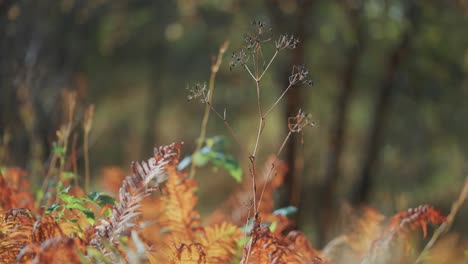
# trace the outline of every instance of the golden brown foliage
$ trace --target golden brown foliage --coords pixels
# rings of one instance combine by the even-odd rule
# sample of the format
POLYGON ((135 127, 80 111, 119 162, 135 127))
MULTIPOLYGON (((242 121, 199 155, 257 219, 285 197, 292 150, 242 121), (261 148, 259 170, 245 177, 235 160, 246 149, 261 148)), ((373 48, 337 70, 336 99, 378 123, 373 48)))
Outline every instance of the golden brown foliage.
MULTIPOLYGON (((0 179, 0 263, 80 263, 84 260, 91 262, 171 263, 254 263, 392 263, 408 259, 402 245, 408 242, 409 231, 421 227, 425 238, 427 231, 427 223, 438 224, 446 221, 445 217, 433 207, 426 205, 398 213, 392 217, 387 226, 382 224, 384 217, 372 209, 364 209, 361 217, 356 219, 348 233, 333 240, 321 252, 313 248, 306 236, 298 231, 284 232, 289 223, 287 216, 273 214, 273 191, 281 185, 287 169, 285 165, 274 157, 269 159, 264 170, 264 177, 256 183, 265 187, 264 192, 258 192, 256 198, 260 205, 258 214, 252 216, 244 201, 252 200, 249 182, 240 188, 224 206, 215 213, 208 225, 203 224, 200 213, 196 209, 198 199, 195 193, 198 187, 197 182, 176 169, 181 145, 173 144, 155 150, 154 156, 146 162, 132 163, 132 174, 123 179, 122 172, 115 169, 104 171, 111 191, 115 191, 119 186, 117 205, 99 208, 87 202, 82 206, 99 212, 100 217, 94 226, 90 226, 85 217, 72 207, 65 216, 56 211, 47 214, 35 209, 33 197, 28 191, 28 183, 24 180, 25 172, 15 168, 9 169, 0 179), (250 224, 249 234, 242 234, 241 228, 249 218, 250 224), (109 207, 113 210, 106 218, 102 213, 109 207), (124 180, 118 187, 114 179, 124 180)), ((76 197, 85 197, 83 190, 76 186, 67 193, 76 197)))
POLYGON ((35 220, 28 209, 23 209, 20 208, 7 211, 3 214, 0 215, 0 263, 13 263, 21 250, 26 246, 32 242, 32 231, 35 220))
POLYGON ((192 179, 187 178, 186 175, 176 171, 175 167, 168 167, 168 179, 162 191, 163 193, 158 204, 163 210, 159 218, 158 223, 159 229, 164 231, 160 236, 160 242, 156 243, 155 256, 159 263, 185 263, 189 262, 202 263, 229 263, 233 258, 237 251, 237 241, 242 237, 238 227, 228 223, 224 223, 207 227, 202 226, 199 212, 195 210, 197 199, 194 192, 197 187, 197 183, 192 179))

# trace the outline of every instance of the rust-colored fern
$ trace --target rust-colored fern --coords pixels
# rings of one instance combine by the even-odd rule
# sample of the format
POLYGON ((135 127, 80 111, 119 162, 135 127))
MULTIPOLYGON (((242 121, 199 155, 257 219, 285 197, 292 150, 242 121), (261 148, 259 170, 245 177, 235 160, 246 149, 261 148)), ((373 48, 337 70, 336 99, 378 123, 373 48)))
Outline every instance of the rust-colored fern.
POLYGON ((415 208, 411 208, 406 211, 400 212, 393 216, 390 224, 380 237, 373 242, 366 255, 361 262, 362 264, 379 263, 389 263, 389 261, 398 261, 398 259, 404 257, 404 253, 401 249, 401 243, 408 234, 409 230, 413 230, 418 227, 422 227, 424 238, 427 233, 427 223, 438 224, 442 223, 447 220, 440 212, 431 206, 427 205, 422 205, 415 208))
POLYGON ((244 251, 245 253, 241 263, 261 264, 266 263, 275 263, 279 264, 294 263, 304 263, 319 264, 326 263, 312 247, 306 238, 299 231, 291 232, 288 236, 284 237, 280 234, 273 234, 268 227, 261 225, 259 220, 257 220, 251 233, 251 238, 244 251))
POLYGON ((5 210, 9 210, 17 208, 27 208, 30 210, 34 210, 34 199, 29 190, 29 183, 25 180, 26 172, 16 167, 12 167, 7 170, 3 176, 0 172, 0 212, 5 210))

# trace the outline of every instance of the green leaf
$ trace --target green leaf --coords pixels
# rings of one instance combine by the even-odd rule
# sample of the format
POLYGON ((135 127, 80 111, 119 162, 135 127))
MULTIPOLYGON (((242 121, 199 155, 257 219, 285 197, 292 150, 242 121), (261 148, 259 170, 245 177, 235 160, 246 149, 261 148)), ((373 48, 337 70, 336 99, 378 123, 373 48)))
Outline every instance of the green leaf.
POLYGON ((61 206, 60 204, 56 203, 52 204, 51 206, 47 207, 46 212, 46 213, 50 213, 54 211, 61 206))
POLYGON ((229 157, 225 160, 224 165, 224 167, 235 180, 239 183, 242 181, 243 172, 241 167, 239 163, 235 160, 229 157))
POLYGON ((187 157, 179 164, 178 169, 181 170, 188 166, 192 162, 199 167, 204 166, 210 162, 211 162, 216 169, 220 167, 226 170, 237 182, 241 182, 243 173, 242 169, 239 163, 233 157, 233 156, 225 153, 225 142, 224 137, 216 136, 211 138, 207 138, 205 141, 205 146, 191 156, 187 157))
POLYGON ((108 195, 104 194, 100 192, 92 192, 88 194, 88 198, 92 201, 96 203, 101 207, 102 207, 108 204, 112 205, 116 205, 116 200, 112 197, 108 195))
POLYGON ((246 236, 244 237, 237 242, 238 247, 242 247, 247 243, 249 242, 250 238, 250 236, 246 236))
POLYGON ((272 223, 271 223, 269 227, 269 228, 271 232, 275 232, 276 228, 277 228, 278 222, 276 221, 272 223))
POLYGON ((192 163, 192 156, 187 156, 181 160, 177 166, 177 170, 182 171, 180 170, 184 170, 187 167, 192 163))
POLYGON ((273 212, 274 215, 278 215, 289 216, 294 214, 297 213, 297 208, 293 206, 289 206, 282 208, 278 209, 273 212))
POLYGON ((65 156, 66 152, 66 149, 58 144, 57 142, 53 142, 52 147, 53 145, 53 151, 56 155, 61 156, 65 156))
POLYGON ((93 211, 89 210, 84 210, 86 211, 82 211, 85 215, 88 221, 91 225, 94 225, 95 221, 95 216, 93 211))
POLYGON ((75 199, 76 198, 70 195, 65 192, 61 192, 59 195, 59 198, 66 203, 73 203, 75 199))
POLYGON ((210 156, 211 148, 205 147, 200 150, 200 151, 193 154, 192 157, 194 164, 199 167, 206 165, 210 160, 210 156))
POLYGON ((99 196, 102 194, 99 192, 91 192, 87 195, 90 200, 95 201, 99 199, 99 196))
POLYGON ((62 175, 63 179, 74 179, 78 177, 79 176, 72 172, 63 172, 62 175))
POLYGON ((72 209, 76 209, 82 212, 84 212, 88 210, 86 207, 79 203, 71 203, 64 206, 66 207, 66 208, 70 210, 72 209))
POLYGON ((36 193, 36 199, 37 201, 41 201, 44 197, 44 191, 42 189, 38 189, 38 191, 36 193))

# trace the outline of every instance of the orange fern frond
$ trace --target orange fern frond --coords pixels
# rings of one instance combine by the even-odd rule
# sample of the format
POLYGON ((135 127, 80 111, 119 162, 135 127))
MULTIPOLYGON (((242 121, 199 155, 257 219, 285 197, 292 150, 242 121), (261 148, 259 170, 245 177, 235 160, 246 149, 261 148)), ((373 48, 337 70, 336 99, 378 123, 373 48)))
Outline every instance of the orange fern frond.
POLYGON ((51 215, 44 215, 42 218, 35 222, 32 231, 32 242, 40 242, 55 237, 59 237, 64 236, 64 234, 62 230, 58 224, 55 220, 51 215))
POLYGON ((237 226, 230 224, 225 223, 212 227, 206 227, 204 235, 200 237, 200 242, 204 247, 204 251, 206 254, 207 263, 229 263, 237 253, 238 246, 237 245, 237 241, 242 238, 242 234, 237 226))
POLYGON ((189 179, 184 175, 177 171, 175 167, 167 167, 168 179, 162 191, 163 194, 161 198, 165 210, 160 220, 160 224, 161 228, 165 229, 167 234, 174 243, 192 243, 196 241, 197 233, 202 231, 199 212, 194 209, 198 199, 195 195, 195 189, 197 188, 197 184, 193 179, 189 179))
POLYGON ((258 220, 251 233, 251 238, 244 251, 244 255, 241 263, 251 263, 255 264, 272 263, 284 264, 289 263, 305 263, 320 264, 325 263, 313 249, 310 244, 302 245, 300 243, 308 240, 299 233, 291 233, 290 237, 285 239, 280 235, 275 234, 270 231, 268 227, 260 225, 258 220))
POLYGON ((390 224, 382 236, 381 236, 373 242, 367 253, 364 257, 361 263, 363 264, 374 263, 392 263, 405 256, 404 255, 401 249, 401 240, 407 235, 409 231, 418 227, 422 227, 424 238, 427 233, 427 224, 431 223, 435 224, 442 223, 447 220, 440 212, 431 206, 427 205, 422 205, 415 208, 411 208, 406 211, 397 213, 392 219, 390 224))
POLYGON ((177 264, 188 263, 192 263, 203 264, 207 263, 206 256, 206 254, 204 250, 202 245, 199 243, 192 243, 188 244, 182 243, 177 246, 176 245, 174 257, 169 263, 177 264))
POLYGON ((307 238, 302 232, 296 231, 290 231, 284 240, 290 250, 295 253, 298 259, 304 263, 314 263, 318 264, 321 263, 325 263, 317 250, 314 249, 311 244, 307 238))
POLYGON ((156 243, 156 259, 161 263, 229 263, 235 256, 238 248, 237 241, 243 236, 239 228, 235 225, 224 223, 217 225, 204 228, 201 223, 200 218, 200 213, 194 209, 198 200, 195 194, 197 183, 192 179, 186 178, 186 175, 176 170, 175 166, 167 166, 167 180, 162 190, 162 194, 157 204, 165 209, 162 212, 158 211, 159 217, 155 219, 158 223, 160 235, 159 239, 156 243))
POLYGON ((13 263, 21 250, 21 249, 32 242, 32 231, 35 220, 28 209, 14 209, 0 215, 0 263, 13 263))

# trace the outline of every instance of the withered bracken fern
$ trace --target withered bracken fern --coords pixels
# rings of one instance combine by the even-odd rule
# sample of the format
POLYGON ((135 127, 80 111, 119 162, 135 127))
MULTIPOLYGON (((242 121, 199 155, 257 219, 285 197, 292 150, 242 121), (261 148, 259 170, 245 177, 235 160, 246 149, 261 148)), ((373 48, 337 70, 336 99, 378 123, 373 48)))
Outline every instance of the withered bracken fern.
POLYGON ((131 165, 132 175, 126 177, 119 191, 119 204, 113 207, 112 214, 106 219, 101 219, 100 224, 95 227, 96 232, 90 243, 93 246, 105 254, 108 253, 106 248, 103 244, 104 239, 112 246, 117 246, 119 236, 127 232, 136 225, 134 223, 137 216, 141 214, 138 210, 141 200, 157 188, 158 188, 160 183, 164 181, 166 177, 166 173, 165 169, 167 165, 178 159, 180 152, 180 144, 173 144, 154 149, 154 157, 140 163, 134 161, 131 165))

